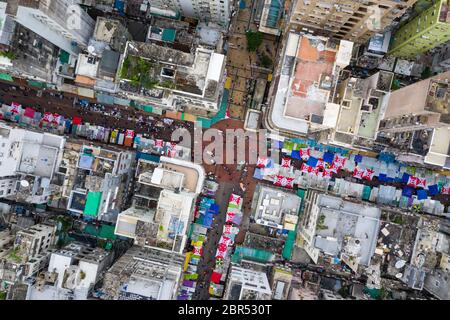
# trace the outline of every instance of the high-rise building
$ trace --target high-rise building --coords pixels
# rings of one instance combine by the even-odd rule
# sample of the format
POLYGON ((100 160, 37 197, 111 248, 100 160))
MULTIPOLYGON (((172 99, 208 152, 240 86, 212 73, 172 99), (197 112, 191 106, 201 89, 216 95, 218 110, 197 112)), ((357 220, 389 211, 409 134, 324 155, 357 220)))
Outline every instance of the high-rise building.
POLYGON ((216 23, 224 27, 227 27, 229 23, 231 10, 231 1, 227 0, 154 0, 150 2, 152 10, 156 10, 160 9, 165 10, 172 10, 184 16, 196 18, 203 22, 207 22, 216 23))
POLYGON ((392 92, 384 98, 388 100, 379 125, 376 142, 385 146, 393 151, 402 152, 398 159, 419 162, 446 168, 450 167, 449 147, 450 137, 450 115, 448 109, 450 98, 450 71, 415 83, 392 92))
POLYGON ((75 0, 10 0, 6 9, 6 13, 13 17, 16 22, 47 40, 59 48, 73 54, 77 53, 79 48, 83 48, 87 46, 90 38, 94 30, 95 22, 86 12, 82 10, 75 0))
POLYGON ((332 36, 338 39, 343 39, 352 41, 358 43, 365 43, 374 34, 383 30, 391 24, 395 18, 402 16, 405 12, 407 8, 411 7, 417 0, 375 0, 371 1, 367 0, 297 0, 293 7, 292 13, 290 19, 290 25, 291 29, 296 27, 298 31, 308 31, 318 35, 332 36))
POLYGON ((395 33, 391 43, 391 47, 388 53, 395 56, 405 58, 411 58, 418 54, 423 53, 449 40, 450 40, 450 18, 449 9, 450 1, 446 0, 440 0, 402 27, 395 33))

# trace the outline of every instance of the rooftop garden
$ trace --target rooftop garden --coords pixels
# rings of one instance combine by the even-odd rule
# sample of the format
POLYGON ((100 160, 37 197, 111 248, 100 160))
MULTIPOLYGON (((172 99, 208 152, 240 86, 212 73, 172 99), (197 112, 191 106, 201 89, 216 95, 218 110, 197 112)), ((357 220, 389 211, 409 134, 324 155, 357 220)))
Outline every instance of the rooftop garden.
POLYGON ((175 89, 175 83, 167 80, 161 81, 153 75, 157 72, 153 63, 143 58, 129 55, 124 59, 119 75, 121 79, 128 80, 132 86, 137 88, 141 87, 148 90, 156 88, 157 86, 166 88, 175 89))
POLYGON ((18 255, 19 249, 17 248, 13 249, 9 252, 9 255, 8 255, 10 259, 17 263, 21 263, 22 262, 22 258, 18 255))

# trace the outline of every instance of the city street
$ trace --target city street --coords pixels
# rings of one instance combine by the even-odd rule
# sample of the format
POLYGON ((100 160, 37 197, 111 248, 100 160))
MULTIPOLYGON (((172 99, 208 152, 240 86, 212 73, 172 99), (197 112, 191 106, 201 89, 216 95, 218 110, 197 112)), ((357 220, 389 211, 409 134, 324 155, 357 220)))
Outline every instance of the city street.
MULTIPOLYGON (((93 111, 93 108, 87 109, 80 106, 74 106, 74 102, 75 95, 64 93, 62 99, 55 94, 55 91, 44 89, 41 97, 36 96, 38 91, 35 87, 24 87, 22 84, 22 90, 18 84, 14 84, 17 90, 11 90, 12 83, 0 81, 0 102, 4 104, 10 105, 12 101, 22 104, 22 108, 30 107, 41 113, 48 112, 57 113, 67 118, 72 118, 77 115, 82 118, 84 123, 88 123, 98 125, 105 127, 121 129, 131 129, 138 133, 146 133, 150 135, 167 141, 170 140, 171 134, 178 125, 189 129, 192 133, 193 127, 193 123, 175 120, 172 126, 160 126, 156 127, 155 124, 161 119, 155 116, 149 118, 149 114, 143 111, 128 106, 102 104, 103 110, 93 111)), ((77 97, 83 99, 95 103, 92 99, 77 97)))
MULTIPOLYGON (((246 0, 246 7, 239 9, 232 19, 230 33, 228 42, 229 46, 227 57, 227 76, 231 78, 231 89, 229 103, 230 117, 243 120, 245 117, 246 108, 252 95, 252 82, 257 79, 262 79, 267 80, 272 68, 266 69, 258 67, 258 55, 254 52, 248 52, 247 47, 246 30, 256 31, 257 27, 253 22, 252 16, 253 2, 249 0, 246 0)), ((262 43, 257 52, 268 55, 274 62, 278 44, 275 37, 264 34, 262 43)))

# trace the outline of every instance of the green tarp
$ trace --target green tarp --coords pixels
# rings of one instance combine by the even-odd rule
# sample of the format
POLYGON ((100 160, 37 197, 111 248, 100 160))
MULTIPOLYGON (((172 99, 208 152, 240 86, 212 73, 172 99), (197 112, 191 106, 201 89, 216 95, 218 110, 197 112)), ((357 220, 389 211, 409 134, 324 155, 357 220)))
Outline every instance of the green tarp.
POLYGON ((63 50, 60 51, 59 59, 62 64, 67 64, 69 62, 70 54, 67 52, 63 50))
POLYGON ((102 192, 88 192, 86 203, 84 211, 84 214, 90 216, 97 216, 100 203, 102 195, 102 192))
POLYGON ((46 88, 47 86, 46 84, 41 82, 32 80, 29 80, 27 81, 28 85, 37 87, 42 88, 46 88))
POLYGON ((174 42, 175 40, 176 30, 174 29, 164 29, 162 33, 162 41, 170 42, 174 42))
POLYGON ((3 80, 9 81, 13 82, 14 81, 11 75, 10 75, 6 73, 0 73, 0 79, 3 80))
POLYGON ((271 261, 274 257, 274 256, 271 252, 263 250, 250 248, 247 247, 237 246, 231 260, 234 263, 239 263, 242 259, 265 263, 271 261))

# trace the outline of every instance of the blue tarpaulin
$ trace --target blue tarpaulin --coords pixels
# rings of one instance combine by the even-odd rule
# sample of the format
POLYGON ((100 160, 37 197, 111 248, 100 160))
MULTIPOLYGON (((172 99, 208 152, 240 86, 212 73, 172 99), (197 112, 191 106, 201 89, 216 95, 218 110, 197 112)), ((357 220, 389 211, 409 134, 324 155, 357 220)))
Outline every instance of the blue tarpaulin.
POLYGON ((422 189, 418 190, 417 191, 418 200, 422 200, 427 199, 428 195, 427 196, 427 191, 425 190, 420 190, 422 189))
POLYGON ((312 167, 316 167, 317 163, 318 163, 318 159, 314 157, 310 157, 307 162, 307 165, 312 167))
POLYGON ((300 154, 299 150, 293 150, 291 154, 291 157, 295 159, 301 160, 300 154))
POLYGON ((432 185, 428 187, 428 194, 431 196, 433 196, 439 193, 438 185, 436 184, 434 185, 432 185))
POLYGON ((355 154, 354 160, 357 164, 358 163, 362 162, 363 158, 362 155, 358 155, 360 154, 356 155, 355 154))
POLYGON ((404 183, 408 183, 410 175, 406 173, 404 173, 402 177, 402 182, 404 183))
POLYGON ((402 196, 405 196, 409 198, 412 197, 413 193, 414 193, 414 189, 409 187, 404 187, 402 191, 402 196))
POLYGON ((378 180, 381 182, 387 182, 388 180, 388 178, 386 174, 382 173, 380 173, 378 177, 378 180))
POLYGON ((334 159, 334 154, 330 152, 325 152, 323 156, 323 161, 328 163, 332 163, 334 159))
POLYGON ((213 214, 217 214, 219 211, 219 206, 215 203, 211 205, 210 210, 213 214))

